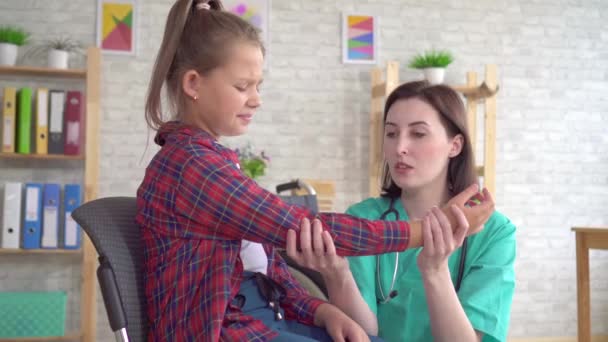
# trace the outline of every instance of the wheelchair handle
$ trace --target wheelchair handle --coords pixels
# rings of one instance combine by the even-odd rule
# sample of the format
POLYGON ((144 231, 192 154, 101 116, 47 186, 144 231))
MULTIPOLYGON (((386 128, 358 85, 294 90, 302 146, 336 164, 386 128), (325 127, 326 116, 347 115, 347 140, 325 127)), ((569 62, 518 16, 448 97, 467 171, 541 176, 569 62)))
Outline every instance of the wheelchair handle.
POLYGON ((127 320, 120 294, 113 269, 108 261, 104 256, 100 256, 99 259, 100 264, 97 270, 97 274, 103 299, 107 310, 108 318, 111 327, 114 332, 120 331, 122 329, 127 327, 127 320))
POLYGON ((285 191, 304 188, 310 195, 316 195, 316 192, 312 186, 298 179, 295 180, 287 183, 280 184, 276 186, 276 192, 279 193, 285 191))

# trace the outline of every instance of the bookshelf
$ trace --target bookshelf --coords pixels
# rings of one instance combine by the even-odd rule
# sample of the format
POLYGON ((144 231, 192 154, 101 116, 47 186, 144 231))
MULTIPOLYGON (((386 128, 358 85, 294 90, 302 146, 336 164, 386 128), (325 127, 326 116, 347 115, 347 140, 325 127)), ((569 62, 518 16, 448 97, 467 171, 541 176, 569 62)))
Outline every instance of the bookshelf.
POLYGON ((20 66, 6 67, 8 66, 0 66, 0 74, 3 75, 28 76, 45 76, 52 77, 69 78, 73 78, 86 79, 88 74, 88 69, 53 69, 40 67, 20 66))
POLYGON ((32 160, 36 159, 41 160, 83 160, 85 159, 84 155, 73 156, 71 155, 58 155, 50 154, 44 155, 30 154, 8 153, 4 153, 0 152, 0 158, 5 159, 21 159, 32 160))
MULTIPOLYGON (((0 153, 0 160, 22 160, 35 162, 37 167, 43 169, 47 160, 52 160, 56 163, 75 161, 83 164, 83 178, 81 182, 83 193, 83 204, 96 198, 98 194, 99 148, 100 80, 101 53, 97 47, 91 47, 87 49, 86 68, 63 70, 28 66, 0 67, 0 79, 4 77, 12 77, 27 81, 31 78, 41 78, 77 80, 84 83, 85 107, 85 121, 84 154, 76 156, 23 154, 11 153, 0 153)), ((80 258, 80 326, 78 331, 67 331, 65 336, 58 337, 6 338, 0 338, 0 342, 76 341, 87 342, 95 342, 96 334, 96 280, 95 273, 97 262, 97 254, 89 238, 83 232, 82 237, 81 248, 76 250, 52 249, 31 250, 17 249, 0 249, 0 256, 13 255, 27 255, 43 257, 56 256, 72 256, 80 258)))
POLYGON ((82 337, 81 335, 77 334, 68 335, 59 337, 48 337, 40 338, 36 337, 28 338, 3 339, 0 341, 7 342, 68 342, 79 341, 82 337))
POLYGON ((31 254, 60 255, 78 255, 82 254, 82 249, 77 249, 73 250, 69 249, 35 249, 31 250, 21 249, 14 249, 0 248, 0 255, 27 255, 31 254))

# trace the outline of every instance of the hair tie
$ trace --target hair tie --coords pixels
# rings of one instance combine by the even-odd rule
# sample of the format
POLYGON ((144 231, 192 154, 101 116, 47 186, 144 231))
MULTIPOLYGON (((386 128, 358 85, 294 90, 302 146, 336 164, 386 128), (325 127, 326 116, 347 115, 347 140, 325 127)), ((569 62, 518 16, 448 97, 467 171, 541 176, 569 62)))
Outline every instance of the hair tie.
POLYGON ((210 10, 211 8, 211 6, 206 2, 198 2, 196 5, 196 9, 201 10, 210 10))

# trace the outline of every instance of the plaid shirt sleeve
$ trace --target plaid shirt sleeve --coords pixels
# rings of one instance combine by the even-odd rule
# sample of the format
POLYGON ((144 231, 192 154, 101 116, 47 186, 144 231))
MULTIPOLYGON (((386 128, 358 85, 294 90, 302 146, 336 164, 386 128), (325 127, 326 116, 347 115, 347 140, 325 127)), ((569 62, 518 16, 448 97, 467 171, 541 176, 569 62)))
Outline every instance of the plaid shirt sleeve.
MULTIPOLYGON (((242 239, 284 247, 288 229, 298 230, 303 217, 312 219, 316 216, 306 208, 285 203, 279 196, 267 191, 242 173, 233 162, 214 150, 206 149, 195 154, 185 161, 179 177, 180 181, 176 189, 175 211, 191 222, 204 222, 204 225, 192 224, 182 233, 188 237, 211 239, 242 239)), ((337 251, 341 255, 367 255, 406 250, 409 240, 409 224, 404 221, 372 221, 354 217, 344 214, 322 213, 317 215, 326 230, 331 232, 337 251)))
POLYGON ((269 276, 274 280, 281 284, 286 290, 287 297, 282 301, 281 306, 285 311, 286 320, 296 320, 301 323, 308 325, 314 325, 314 315, 318 307, 322 304, 327 302, 310 295, 292 275, 282 257, 277 253, 277 249, 271 246, 265 245, 269 259, 269 276))

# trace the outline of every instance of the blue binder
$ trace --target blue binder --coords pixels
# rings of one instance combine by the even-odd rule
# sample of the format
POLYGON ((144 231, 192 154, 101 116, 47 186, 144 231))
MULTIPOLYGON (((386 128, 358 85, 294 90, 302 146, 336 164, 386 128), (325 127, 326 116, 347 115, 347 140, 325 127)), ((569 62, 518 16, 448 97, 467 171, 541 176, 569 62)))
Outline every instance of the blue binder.
POLYGON ((64 235, 64 249, 78 249, 81 245, 81 229, 71 216, 71 214, 75 209, 81 205, 82 197, 81 186, 78 184, 66 184, 64 188, 64 203, 65 221, 63 237, 64 235))
POLYGON ((43 189, 42 184, 34 183, 26 183, 25 188, 24 222, 22 233, 22 248, 27 249, 35 249, 40 248, 42 220, 42 203, 43 189))
POLYGON ((43 222, 41 244, 41 248, 58 248, 59 244, 60 218, 60 196, 61 190, 59 184, 44 184, 43 209, 43 222))

